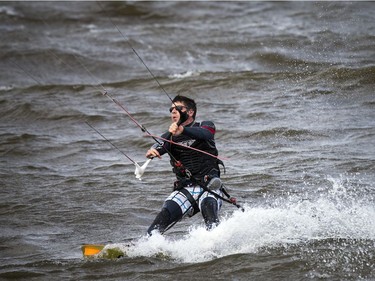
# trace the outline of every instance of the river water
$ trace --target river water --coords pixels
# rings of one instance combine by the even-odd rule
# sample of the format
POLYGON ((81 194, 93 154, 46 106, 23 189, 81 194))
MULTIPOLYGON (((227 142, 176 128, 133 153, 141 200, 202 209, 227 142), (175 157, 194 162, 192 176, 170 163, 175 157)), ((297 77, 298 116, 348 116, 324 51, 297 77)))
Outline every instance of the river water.
POLYGON ((0 205, 1 219, 0 242, 0 279, 25 280, 335 280, 375 280, 375 175, 375 23, 375 2, 0 2, 0 205), (123 152, 141 164, 145 161, 145 152, 153 143, 117 105, 103 95, 106 90, 153 134, 160 134, 168 128, 170 101, 135 53, 140 56, 170 96, 181 94, 194 98, 198 105, 197 120, 212 120, 217 126, 216 142, 221 156, 228 158, 223 180, 231 193, 245 209, 245 213, 230 204, 224 204, 220 214, 221 224, 210 232, 205 231, 201 215, 180 222, 165 234, 145 239, 144 234, 172 187, 173 177, 167 155, 150 163, 141 181, 134 177, 134 165, 107 141, 89 127, 87 121, 123 152), (120 246, 131 238, 136 239, 127 256, 118 260, 83 260, 80 246, 85 243, 114 243, 120 246))

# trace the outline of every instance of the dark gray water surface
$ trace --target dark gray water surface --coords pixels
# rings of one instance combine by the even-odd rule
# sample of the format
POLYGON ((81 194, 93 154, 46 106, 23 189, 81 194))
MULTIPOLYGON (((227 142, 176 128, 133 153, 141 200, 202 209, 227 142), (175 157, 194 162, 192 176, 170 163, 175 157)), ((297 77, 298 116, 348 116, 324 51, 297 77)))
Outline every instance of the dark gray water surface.
POLYGON ((375 2, 128 2, 0 2, 0 249, 0 279, 37 280, 352 280, 375 280, 375 188, 374 184, 375 150, 375 2), (174 180, 167 156, 151 162, 141 182, 134 177, 134 165, 88 126, 86 120, 124 152, 140 163, 144 163, 146 150, 153 144, 117 105, 102 95, 105 90, 122 103, 131 114, 153 134, 160 134, 168 128, 170 101, 133 51, 131 45, 170 95, 181 94, 194 98, 198 104, 198 120, 213 120, 217 128, 216 140, 221 156, 226 157, 227 173, 222 177, 231 192, 245 208, 245 213, 228 204, 223 205, 220 226, 210 232, 205 231, 200 214, 179 223, 164 236, 155 235, 148 239, 142 237, 170 191, 174 180), (140 238, 129 251, 129 256, 116 261, 84 260, 79 247, 85 243, 122 243, 130 238, 140 238))

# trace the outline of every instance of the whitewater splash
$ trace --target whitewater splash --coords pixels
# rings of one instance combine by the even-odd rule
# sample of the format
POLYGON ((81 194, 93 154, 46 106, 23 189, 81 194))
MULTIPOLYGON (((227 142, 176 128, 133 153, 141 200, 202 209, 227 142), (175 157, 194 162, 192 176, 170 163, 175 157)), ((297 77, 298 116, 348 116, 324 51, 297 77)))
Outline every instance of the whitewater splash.
POLYGON ((162 255, 180 262, 190 263, 203 262, 229 255, 248 253, 255 253, 264 248, 273 248, 288 245, 333 239, 375 240, 375 207, 373 203, 373 198, 362 197, 362 199, 353 196, 340 180, 330 179, 332 186, 325 190, 317 190, 321 193, 317 198, 308 200, 291 196, 276 203, 277 207, 272 205, 252 207, 247 205, 244 212, 237 210, 229 217, 222 219, 220 225, 211 231, 206 231, 203 226, 192 228, 184 237, 177 239, 156 234, 148 238, 143 238, 135 242, 134 246, 123 248, 129 257, 145 256, 150 257, 162 255))
POLYGON ((199 71, 187 71, 183 73, 179 73, 167 76, 170 78, 174 78, 181 79, 197 76, 201 75, 199 71))

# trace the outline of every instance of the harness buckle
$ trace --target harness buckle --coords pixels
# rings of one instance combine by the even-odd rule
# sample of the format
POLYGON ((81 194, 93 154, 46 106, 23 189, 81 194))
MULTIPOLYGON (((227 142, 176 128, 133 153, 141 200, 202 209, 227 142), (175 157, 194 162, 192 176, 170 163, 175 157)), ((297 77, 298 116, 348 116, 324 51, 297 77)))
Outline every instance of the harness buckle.
POLYGON ((179 191, 185 187, 188 187, 193 185, 193 183, 190 179, 186 178, 180 178, 180 179, 174 182, 173 190, 176 191, 176 190, 179 191))
POLYGON ((179 176, 189 178, 189 180, 192 176, 191 172, 187 169, 184 166, 180 161, 175 161, 174 164, 174 170, 177 175, 178 172, 179 176))

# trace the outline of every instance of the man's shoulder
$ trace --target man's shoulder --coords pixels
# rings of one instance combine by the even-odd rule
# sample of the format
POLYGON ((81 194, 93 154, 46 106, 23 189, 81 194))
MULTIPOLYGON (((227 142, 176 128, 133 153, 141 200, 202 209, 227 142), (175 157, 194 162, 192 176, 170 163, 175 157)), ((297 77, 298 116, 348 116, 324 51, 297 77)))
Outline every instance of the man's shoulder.
POLYGON ((212 134, 215 134, 216 129, 215 124, 211 121, 204 121, 200 122, 198 126, 205 129, 209 130, 212 134))
POLYGON ((201 127, 204 126, 215 125, 214 122, 210 121, 209 121, 205 120, 207 121, 195 122, 195 124, 193 125, 201 127))
POLYGON ((214 122, 210 121, 201 121, 199 125, 201 127, 207 126, 209 127, 213 127, 213 128, 215 127, 214 122))

